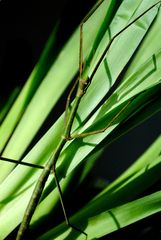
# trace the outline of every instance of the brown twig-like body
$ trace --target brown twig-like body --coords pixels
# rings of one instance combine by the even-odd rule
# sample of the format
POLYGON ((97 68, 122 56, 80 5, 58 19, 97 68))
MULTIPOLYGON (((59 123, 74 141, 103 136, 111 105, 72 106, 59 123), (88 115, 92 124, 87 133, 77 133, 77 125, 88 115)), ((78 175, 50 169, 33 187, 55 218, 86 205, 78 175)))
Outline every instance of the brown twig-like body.
MULTIPOLYGON (((51 170, 53 170, 54 175, 60 198, 64 214, 66 222, 69 226, 83 234, 87 237, 87 234, 78 228, 74 226, 70 223, 65 209, 62 192, 60 186, 58 178, 56 172, 56 163, 64 146, 71 138, 71 130, 74 119, 81 100, 94 76, 98 68, 104 59, 111 45, 117 36, 119 35, 141 17, 156 5, 161 2, 161 0, 152 6, 134 20, 115 35, 108 44, 94 69, 90 79, 88 78, 87 74, 88 73, 84 74, 83 63, 83 56, 82 52, 83 40, 83 25, 87 20, 104 0, 100 0, 80 24, 80 44, 79 67, 79 76, 78 87, 75 99, 70 112, 69 111, 69 116, 66 116, 66 125, 63 134, 55 151, 50 158, 44 168, 37 182, 31 198, 28 205, 26 210, 21 224, 17 235, 16 240, 20 240, 24 238, 25 233, 28 228, 30 221, 39 201, 46 182, 51 170)), ((106 130, 113 121, 123 112, 130 102, 128 102, 121 110, 111 121, 105 128, 91 133, 87 133, 75 136, 78 138, 100 133, 106 130)), ((68 97, 66 110, 67 112, 70 102, 70 97, 73 91, 73 87, 68 97)))

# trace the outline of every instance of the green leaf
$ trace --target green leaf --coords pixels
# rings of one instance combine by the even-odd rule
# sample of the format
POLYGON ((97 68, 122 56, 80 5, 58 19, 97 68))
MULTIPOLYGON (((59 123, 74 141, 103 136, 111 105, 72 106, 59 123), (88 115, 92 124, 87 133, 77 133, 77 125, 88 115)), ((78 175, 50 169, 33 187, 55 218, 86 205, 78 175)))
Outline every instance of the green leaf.
MULTIPOLYGON (((160 161, 161 143, 161 135, 147 150, 141 157, 137 160, 119 177, 102 191, 97 197, 101 196, 103 194, 108 192, 112 192, 116 191, 129 182, 127 181, 131 181, 132 178, 137 176, 137 175, 144 171, 143 169, 150 169, 148 168, 152 166, 154 167, 157 163, 157 167, 159 163, 158 160, 160 161)), ((148 179, 150 184, 154 183, 152 182, 158 180, 158 176, 159 178, 161 177, 156 175, 154 178, 150 178, 148 179)), ((144 187, 148 188, 147 187, 147 182, 146 180, 146 184, 144 187)), ((141 191, 141 190, 142 189, 138 190, 141 191)))
POLYGON ((9 111, 12 106, 13 103, 17 96, 20 91, 20 87, 16 87, 12 92, 9 97, 7 101, 3 107, 2 105, 2 108, 0 110, 0 123, 2 123, 5 117, 9 111))
MULTIPOLYGON (((130 119, 137 111, 138 107, 144 106, 151 96, 152 100, 156 92, 156 83, 159 87, 159 70, 154 71, 148 76, 150 77, 157 72, 155 84, 151 84, 151 82, 142 82, 143 80, 147 81, 148 78, 143 79, 141 70, 134 72, 124 79, 123 83, 129 82, 126 87, 120 85, 118 93, 120 98, 116 99, 114 94, 107 101, 107 92, 120 76, 126 66, 134 59, 133 57, 150 28, 155 22, 158 8, 155 7, 134 24, 116 39, 105 59, 98 70, 89 89, 81 102, 74 125, 72 130, 81 132, 90 130, 89 126, 94 122, 96 124, 91 127, 96 128, 101 121, 104 127, 107 121, 112 120, 121 109, 130 101, 127 109, 121 113, 117 119, 113 122, 108 130, 104 133, 82 139, 75 139, 64 148, 58 162, 58 172, 61 179, 70 175, 77 168, 79 164, 91 154, 95 147, 114 131, 122 122, 130 119), (132 78, 139 88, 133 89, 133 83, 132 78)), ((58 56, 54 63, 46 74, 44 79, 38 87, 35 93, 28 103, 28 106, 22 117, 5 149, 3 156, 19 159, 20 158, 57 101, 76 73, 78 69, 78 52, 79 34, 77 30, 58 56)), ((35 183, 40 173, 40 170, 25 168, 22 166, 18 166, 11 172, 14 166, 9 163, 3 163, 0 168, 1 174, 0 173, 1 180, 4 180, 0 187, 0 203, 1 213, 0 228, 4 229, 0 236, 4 238, 20 223, 25 208, 31 195, 35 183)), ((156 1, 147 2, 139 0, 134 3, 130 1, 124 1, 115 16, 110 26, 105 33, 100 44, 96 50, 96 54, 90 67, 89 76, 92 72, 92 70, 97 63, 102 51, 106 48, 107 44, 110 39, 109 32, 112 36, 125 26, 132 20, 156 1)), ((25 157, 24 161, 42 165, 46 162, 60 140, 64 125, 63 114, 25 157)), ((84 34, 87 38, 84 42, 84 54, 87 58, 90 54, 91 39, 95 43, 93 39, 98 38, 97 34, 103 21, 103 28, 106 15, 113 1, 105 1, 101 7, 102 11, 96 11, 92 18, 88 20, 87 25, 84 30, 84 34)), ((56 190, 53 185, 53 191, 49 192, 40 204, 33 219, 37 219, 41 216, 42 217, 48 213, 49 209, 54 208, 58 200, 57 195, 55 195, 56 190), (49 208, 44 208, 45 200, 49 208), (53 195, 55 196, 54 202, 53 195)), ((147 57, 141 66, 145 73, 154 68, 154 62, 152 56, 157 50, 147 57)), ((8 123, 2 129, 1 135, 11 132, 7 127, 13 121, 10 117, 8 123)), ((19 105, 20 109, 15 116, 17 122, 20 118, 16 116, 22 113, 22 109, 19 105)), ((49 186, 53 178, 51 175, 46 185, 46 190, 49 186)), ((137 180, 144 173, 140 172, 135 176, 137 180)), ((158 63, 160 54, 155 54, 158 63)), ((31 86, 26 85, 29 92, 31 86)), ((107 27, 109 22, 109 18, 107 18, 107 27)), ((104 197, 102 203, 106 202, 104 197)), ((19 104, 21 103, 19 98, 19 104)))
MULTIPOLYGON (((73 223, 87 233, 89 239, 97 238, 114 231, 120 228, 128 225, 153 214, 161 210, 159 202, 161 192, 155 193, 151 195, 126 204, 122 205, 128 201, 130 201, 138 196, 138 194, 145 190, 149 186, 156 182, 160 178, 161 162, 161 157, 160 153, 161 149, 161 135, 146 152, 126 171, 120 177, 107 187, 108 188, 90 202, 80 211, 76 215, 71 218, 71 222, 73 223)), ((38 239, 65 239, 65 237, 70 236, 70 239, 80 239, 84 236, 76 233, 64 224, 61 225, 48 232, 38 239)))
MULTIPOLYGON (((129 225, 153 214, 161 211, 160 199, 161 197, 161 191, 160 191, 143 198, 138 199, 129 203, 111 209, 103 212, 95 216, 88 218, 88 220, 82 219, 79 222, 79 226, 82 230, 88 234, 88 239, 97 239, 105 235, 115 231, 119 229, 129 225)), ((67 238, 81 240, 85 239, 85 236, 68 227, 64 223, 53 230, 52 230, 36 239, 39 240, 47 240, 45 239, 54 240, 62 240, 67 238)))
MULTIPOLYGON (((36 65, 28 79, 26 83, 16 100, 13 106, 10 110, 4 121, 1 126, 0 131, 0 139, 1 137, 0 146, 0 151, 4 150, 4 147, 14 131, 22 117, 27 107, 35 93, 39 85, 46 74, 47 71, 50 66, 49 61, 49 53, 51 50, 51 48, 55 41, 55 37, 57 30, 57 26, 56 26, 53 31, 49 39, 46 44, 44 51, 43 51, 39 61, 36 65)), ((16 150, 14 155, 13 153, 13 156, 9 156, 17 159, 20 157, 16 154, 16 150)))
MULTIPOLYGON (((13 107, 10 114, 9 114, 0 130, 0 137, 4 139, 1 142, 3 148, 10 133, 12 133, 15 118, 17 122, 22 112, 23 112, 23 116, 21 116, 21 120, 18 124, 8 143, 3 152, 3 156, 15 159, 19 159, 22 155, 39 129, 42 124, 58 100, 61 96, 68 85, 72 80, 78 70, 79 50, 79 29, 73 34, 70 40, 64 47, 57 57, 55 61, 46 74, 42 82, 35 93, 34 93, 33 97, 28 105, 26 110, 23 108, 25 100, 21 98, 27 99, 22 96, 18 101, 17 107, 13 107), (16 115, 15 111, 19 111, 16 115), (15 108, 18 110, 13 110, 15 108)), ((91 39, 93 39, 100 26, 106 15, 111 4, 113 5, 112 1, 105 0, 104 5, 107 4, 106 8, 103 8, 101 12, 95 12, 95 18, 89 19, 88 24, 89 28, 84 31, 84 34, 89 37, 85 42, 84 47, 85 47, 84 51, 88 51, 91 45, 91 39), (91 26, 95 26, 94 28, 91 26)), ((13 164, 12 166, 5 163, 1 163, 1 168, 2 172, 0 176, 1 181, 8 175, 13 168, 13 164)), ((35 80, 31 75, 32 83, 29 79, 21 94, 23 95, 26 90, 30 95, 32 85, 35 85, 35 80)), ((47 57, 46 54, 42 61, 43 65, 47 57)), ((38 64, 38 68, 41 69, 43 68, 42 64, 38 64)), ((33 72, 37 72, 37 67, 33 72)), ((56 137, 54 135, 56 143, 57 142, 56 137)), ((51 47, 51 40, 50 45, 51 47)))

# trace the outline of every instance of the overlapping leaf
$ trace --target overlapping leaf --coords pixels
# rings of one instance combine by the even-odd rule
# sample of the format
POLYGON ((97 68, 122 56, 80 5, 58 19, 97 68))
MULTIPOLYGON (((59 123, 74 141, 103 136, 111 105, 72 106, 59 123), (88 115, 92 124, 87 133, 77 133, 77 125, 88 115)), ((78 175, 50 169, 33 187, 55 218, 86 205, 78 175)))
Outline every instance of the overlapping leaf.
MULTIPOLYGON (((102 192, 102 194, 95 198, 90 202, 80 211, 76 215, 71 218, 71 222, 75 223, 79 227, 88 234, 89 239, 97 238, 114 231, 155 213, 161 210, 160 200, 160 192, 156 193, 135 201, 131 203, 131 200, 136 198, 141 192, 151 185, 160 178, 161 162, 161 157, 160 153, 161 149, 161 137, 159 137, 151 147, 124 173, 120 177, 107 187, 107 189, 102 192), (124 204, 129 201, 130 203, 124 204)), ((64 224, 61 225, 48 232, 38 239, 64 239, 69 236, 73 239, 83 239, 84 236, 78 233, 76 233, 64 224)))
MULTIPOLYGON (((159 35, 157 44, 151 48, 148 48, 148 53, 142 61, 142 65, 130 70, 125 76, 121 85, 107 101, 107 94, 109 89, 118 79, 126 66, 133 60, 132 66, 136 59, 132 57, 136 51, 143 49, 145 45, 141 44, 152 24, 154 25, 150 31, 151 37, 153 32, 160 28, 159 18, 154 22, 158 12, 158 7, 155 7, 135 23, 116 39, 107 56, 99 68, 87 93, 82 100, 73 127, 78 132, 94 130, 98 127, 105 127, 107 123, 114 119, 111 125, 106 132, 81 139, 76 139, 69 143, 62 153, 58 165, 58 169, 60 177, 68 176, 95 148, 99 144, 119 126, 119 124, 128 119, 133 115, 143 106, 158 94, 160 86, 160 82, 161 72, 157 66, 160 64, 159 35), (120 112, 116 120, 114 117, 120 112), (94 113, 92 117, 90 119, 90 113, 94 113), (94 123, 91 129, 88 127, 94 123), (127 106, 124 111, 120 110, 127 106), (154 87, 158 84, 158 88, 154 87)), ((78 47, 79 38, 78 31, 76 32, 60 54, 37 90, 19 124, 4 151, 4 156, 18 159, 21 156, 58 99, 77 71, 78 47)), ((1 168, 1 179, 5 179, 0 188, 1 219, 0 226, 3 230, 1 237, 5 237, 20 223, 24 209, 31 195, 36 180, 39 175, 41 170, 29 169, 22 166, 18 166, 10 173, 12 167, 9 163, 5 163, 1 168)), ((96 51, 96 55, 90 66, 90 74, 110 38, 109 33, 113 36, 116 33, 142 12, 157 1, 138 1, 133 2, 129 1, 124 1, 106 32, 96 51)), ((32 150, 28 154, 24 159, 25 161, 40 164, 44 164, 60 139, 64 123, 62 115, 58 120, 32 150)), ((100 6, 101 11, 96 12, 91 19, 88 20, 87 25, 84 30, 84 35, 89 37, 84 42, 84 51, 86 56, 90 55, 90 46, 93 39, 105 18, 107 13, 111 7, 112 1, 106 1, 100 6)), ((53 190, 41 203, 34 217, 36 220, 40 215, 43 216, 51 209, 53 209, 58 199, 57 193, 53 190), (44 209, 46 202, 49 207, 44 209)), ((52 178, 51 175, 46 185, 49 186, 52 178)), ((147 45, 148 34, 145 42, 147 45)), ((156 109, 152 109, 152 114, 156 109)), ((107 23, 109 22, 109 18, 107 18, 107 23)), ((66 179, 61 182, 68 181, 66 179)))

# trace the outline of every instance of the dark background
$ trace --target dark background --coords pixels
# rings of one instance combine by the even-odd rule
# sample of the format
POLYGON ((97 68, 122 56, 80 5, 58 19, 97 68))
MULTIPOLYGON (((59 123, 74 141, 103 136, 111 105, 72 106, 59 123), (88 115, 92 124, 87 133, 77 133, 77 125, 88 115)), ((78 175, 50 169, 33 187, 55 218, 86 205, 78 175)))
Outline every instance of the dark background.
MULTIPOLYGON (((87 3, 85 0, 79 1, 68 0, 56 1, 49 0, 43 1, 33 0, 35 1, 1 0, 0 3, 0 102, 6 101, 11 91, 16 85, 23 86, 34 66, 38 60, 41 52, 47 39, 50 34, 57 19, 61 17, 61 22, 59 36, 60 41, 66 40, 74 29, 76 27, 95 1, 91 0, 87 3)), ((111 180, 132 162, 152 143, 161 132, 161 113, 158 113, 140 126, 136 128, 124 137, 112 144, 108 149, 106 155, 110 161, 106 161, 107 167, 104 167, 104 161, 97 166, 97 171, 101 171, 103 175, 111 180), (110 166, 110 162, 114 163, 113 164, 112 170, 110 166), (121 159, 120 156, 124 156, 121 159)))
MULTIPOLYGON (((79 23, 82 18, 87 12, 95 1, 94 0, 86 1, 85 0, 79 1, 64 0, 58 1, 54 1, 50 0, 42 1, 35 0, 31 1, 4 0, 0 0, 0 101, 0 105, 7 99, 15 85, 23 86, 39 57, 45 43, 57 19, 61 16, 60 41, 67 39, 70 34, 79 23)), ((101 175, 106 181, 110 181, 120 174, 120 172, 127 168, 127 166, 139 157, 144 151, 157 137, 161 132, 161 112, 160 112, 144 123, 108 147, 103 158, 99 162, 95 168, 93 175, 101 175)))
POLYGON ((57 19, 61 19, 59 41, 64 41, 69 37, 71 33, 81 20, 81 19, 93 4, 94 0, 90 0, 85 4, 85 0, 81 2, 79 7, 79 2, 72 0, 66 0, 56 1, 48 0, 44 1, 40 0, 26 1, 14 0, 16 1, 6 0, 0 0, 0 81, 1 85, 0 90, 1 97, 8 94, 15 85, 23 85, 38 59, 46 41, 55 25, 57 19))

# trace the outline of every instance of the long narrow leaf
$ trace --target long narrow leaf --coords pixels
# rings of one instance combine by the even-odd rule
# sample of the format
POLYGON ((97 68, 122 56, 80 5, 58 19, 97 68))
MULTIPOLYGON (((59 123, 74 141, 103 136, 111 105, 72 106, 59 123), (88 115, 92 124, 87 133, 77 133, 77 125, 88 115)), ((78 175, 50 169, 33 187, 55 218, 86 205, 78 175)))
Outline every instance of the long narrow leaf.
MULTIPOLYGON (((107 234, 129 225, 153 214, 161 211, 161 206, 160 201, 161 195, 161 191, 155 193, 145 197, 129 203, 117 207, 109 210, 90 218, 86 221, 79 222, 80 226, 88 235, 88 239, 96 239, 101 237, 107 234)), ((43 240, 47 239, 52 240, 56 239, 59 240, 68 239, 66 238, 83 240, 85 235, 76 232, 70 228, 69 228, 63 224, 56 229, 45 234, 37 239, 39 240, 43 240)))

